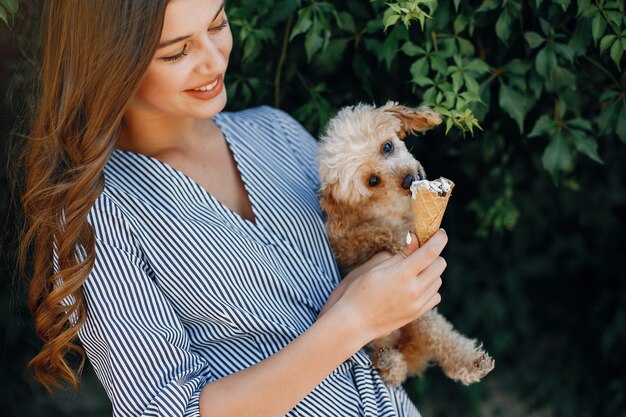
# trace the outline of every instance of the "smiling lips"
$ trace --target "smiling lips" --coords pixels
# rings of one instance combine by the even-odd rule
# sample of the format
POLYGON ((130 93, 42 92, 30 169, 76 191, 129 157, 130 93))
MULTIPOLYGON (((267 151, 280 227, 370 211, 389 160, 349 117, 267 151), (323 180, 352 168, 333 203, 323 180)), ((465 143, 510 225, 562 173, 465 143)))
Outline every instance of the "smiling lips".
POLYGON ((195 88, 192 90, 197 91, 208 91, 213 89, 217 84, 220 80, 220 77, 217 77, 212 83, 205 85, 201 87, 195 88))
POLYGON ((221 75, 215 79, 207 84, 193 89, 185 90, 185 94, 186 93, 193 98, 205 101, 211 100, 216 97, 222 92, 224 86, 221 75))

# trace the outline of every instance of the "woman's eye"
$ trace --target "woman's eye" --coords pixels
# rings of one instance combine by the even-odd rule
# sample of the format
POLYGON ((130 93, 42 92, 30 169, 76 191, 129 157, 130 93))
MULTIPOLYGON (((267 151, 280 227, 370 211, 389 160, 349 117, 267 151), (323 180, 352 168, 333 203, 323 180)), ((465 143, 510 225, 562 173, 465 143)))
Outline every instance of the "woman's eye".
POLYGON ((392 142, 390 140, 383 145, 383 152, 386 156, 387 155, 393 152, 394 148, 394 146, 392 142))
POLYGON ((224 19, 222 23, 218 26, 214 28, 208 29, 211 31, 217 31, 221 30, 225 28, 229 25, 228 20, 224 19))
MULTIPOLYGON (((188 54, 187 45, 185 45, 183 51, 175 55, 170 57, 166 57, 162 58, 164 61, 169 62, 173 62, 177 61, 181 59, 188 54)), ((207 29, 211 32, 216 32, 221 30, 229 26, 228 20, 224 19, 224 21, 218 26, 213 28, 207 29)))
POLYGON ((182 52, 170 57, 164 57, 163 60, 168 62, 172 62, 177 61, 188 54, 187 47, 187 45, 185 45, 182 52))

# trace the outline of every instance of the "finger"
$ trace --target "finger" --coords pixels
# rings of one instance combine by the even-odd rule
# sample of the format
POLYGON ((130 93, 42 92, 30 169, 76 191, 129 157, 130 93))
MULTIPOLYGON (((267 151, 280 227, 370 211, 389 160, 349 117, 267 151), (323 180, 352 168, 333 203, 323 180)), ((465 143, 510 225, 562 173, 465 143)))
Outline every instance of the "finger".
POLYGON ((441 296, 439 292, 435 292, 429 299, 422 307, 419 311, 417 316, 416 318, 420 317, 434 308, 441 303, 441 296))
POLYGON ((430 285, 434 281, 442 275, 446 268, 447 264, 444 258, 438 257, 429 265, 421 272, 417 276, 418 284, 424 285, 426 287, 430 285))
POLYGON ((411 232, 409 231, 406 236, 406 243, 404 247, 398 255, 403 258, 405 258, 414 252, 419 248, 419 242, 415 235, 411 232))
POLYGON ((447 233, 442 229, 440 229, 421 247, 406 257, 406 261, 410 264, 412 270, 418 272, 422 271, 434 261, 441 254, 448 241, 447 233))

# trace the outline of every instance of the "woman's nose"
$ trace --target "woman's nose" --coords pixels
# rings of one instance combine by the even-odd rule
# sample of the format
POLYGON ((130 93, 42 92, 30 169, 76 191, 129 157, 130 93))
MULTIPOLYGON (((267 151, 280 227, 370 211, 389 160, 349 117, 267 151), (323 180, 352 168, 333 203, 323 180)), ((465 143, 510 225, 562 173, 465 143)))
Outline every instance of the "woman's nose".
POLYGON ((215 40, 210 38, 210 35, 207 35, 207 38, 205 38, 202 45, 201 64, 203 68, 206 72, 212 73, 216 73, 216 68, 219 69, 225 67, 225 58, 220 49, 219 44, 215 40))

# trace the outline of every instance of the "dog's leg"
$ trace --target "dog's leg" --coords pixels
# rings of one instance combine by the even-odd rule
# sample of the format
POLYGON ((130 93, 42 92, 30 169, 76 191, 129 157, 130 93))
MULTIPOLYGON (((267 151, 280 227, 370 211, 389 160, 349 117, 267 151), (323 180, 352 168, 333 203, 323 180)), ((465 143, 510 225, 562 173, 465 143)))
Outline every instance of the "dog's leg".
POLYGON ((398 330, 387 337, 377 339, 371 342, 367 347, 368 352, 372 360, 372 365, 378 372, 385 383, 392 387, 399 385, 405 381, 407 377, 408 369, 406 361, 401 352, 394 348, 395 341, 400 331, 398 330))
POLYGON ((363 223, 345 231, 343 236, 329 233, 329 237, 332 248, 338 263, 347 271, 365 262, 378 252, 385 250, 395 253, 399 252, 404 246, 406 237, 406 231, 401 232, 391 230, 387 227, 373 226, 367 223, 363 223))
POLYGON ((430 358, 439 364, 445 374, 450 378, 466 385, 477 382, 494 368, 495 362, 474 340, 470 339, 456 331, 450 323, 440 314, 436 310, 432 310, 408 325, 411 330, 408 340, 400 347, 409 367, 409 375, 421 375, 427 365, 430 358))

